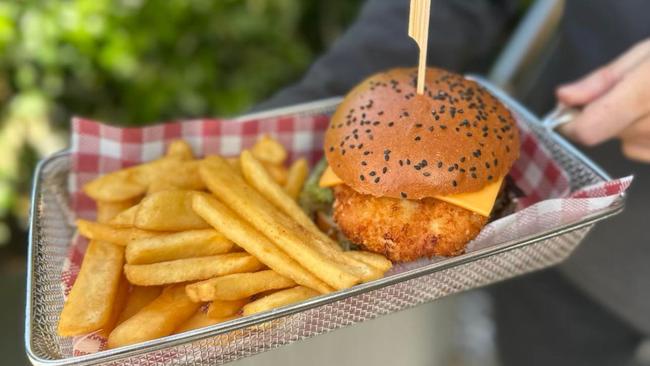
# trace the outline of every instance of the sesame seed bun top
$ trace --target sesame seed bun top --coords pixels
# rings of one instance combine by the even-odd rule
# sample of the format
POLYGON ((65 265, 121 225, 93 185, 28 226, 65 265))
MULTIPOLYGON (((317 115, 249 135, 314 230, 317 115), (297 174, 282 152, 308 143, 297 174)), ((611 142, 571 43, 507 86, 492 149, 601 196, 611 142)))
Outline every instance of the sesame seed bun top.
POLYGON ((497 179, 506 175, 519 154, 519 135, 515 120, 505 106, 480 85, 457 74, 436 68, 427 68, 425 94, 417 96, 415 88, 417 73, 416 68, 397 68, 373 75, 360 83, 347 95, 334 114, 326 131, 324 147, 326 158, 333 171, 348 185, 359 193, 398 198, 420 199, 426 197, 477 191, 497 179))

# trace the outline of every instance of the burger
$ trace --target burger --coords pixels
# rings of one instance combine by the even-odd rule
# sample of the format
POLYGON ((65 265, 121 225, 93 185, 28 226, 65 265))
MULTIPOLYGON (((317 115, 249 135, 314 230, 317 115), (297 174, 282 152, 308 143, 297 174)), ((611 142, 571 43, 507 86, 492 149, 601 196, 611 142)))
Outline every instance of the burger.
POLYGON ((436 68, 427 68, 424 94, 416 94, 417 69, 411 68, 396 68, 370 76, 349 92, 332 117, 324 138, 325 165, 318 179, 319 190, 330 190, 332 199, 330 214, 336 228, 352 243, 366 250, 383 254, 393 261, 409 261, 422 257, 457 255, 464 252, 466 244, 476 237, 489 220, 497 201, 504 193, 504 180, 519 153, 519 135, 515 120, 507 108, 484 88, 461 75, 436 68))

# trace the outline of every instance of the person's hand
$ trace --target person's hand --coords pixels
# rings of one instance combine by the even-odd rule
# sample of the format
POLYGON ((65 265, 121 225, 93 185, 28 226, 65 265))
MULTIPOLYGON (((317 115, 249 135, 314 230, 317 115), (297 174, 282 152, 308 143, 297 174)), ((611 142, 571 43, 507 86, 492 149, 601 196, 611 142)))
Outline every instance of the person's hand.
POLYGON ((614 137, 621 139, 623 152, 628 158, 650 163, 650 38, 637 44, 614 61, 592 72, 580 80, 560 87, 557 91, 558 100, 568 106, 584 106, 583 111, 571 122, 561 128, 561 132, 576 141, 585 145, 595 145, 614 137))

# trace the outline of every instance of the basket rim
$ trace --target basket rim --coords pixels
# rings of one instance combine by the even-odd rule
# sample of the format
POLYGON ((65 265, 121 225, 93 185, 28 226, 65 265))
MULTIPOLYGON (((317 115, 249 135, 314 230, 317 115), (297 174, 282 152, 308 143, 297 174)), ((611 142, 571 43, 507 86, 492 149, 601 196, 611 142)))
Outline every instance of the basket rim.
MULTIPOLYGON (((33 300, 35 285, 34 273, 36 250, 34 229, 38 223, 37 214, 38 204, 36 199, 41 191, 42 175, 49 166, 62 160, 70 159, 71 151, 67 148, 40 161, 36 167, 31 194, 30 224, 28 238, 25 315, 25 347, 27 356, 32 363, 38 365, 56 365, 89 364, 112 361, 208 338, 294 314, 378 289, 451 268, 520 248, 575 230, 591 225, 621 212, 624 208, 626 195, 622 194, 609 206, 579 220, 524 237, 443 260, 356 286, 352 288, 316 297, 303 302, 278 308, 272 312, 266 312, 232 320, 222 323, 125 347, 97 352, 92 354, 54 359, 45 358, 37 354, 32 346, 33 324, 33 300)), ((333 97, 325 99, 243 115, 232 120, 236 122, 252 119, 270 118, 288 114, 312 113, 329 110, 339 104, 343 97, 333 97)), ((555 131, 546 128, 549 137, 567 153, 576 159, 603 180, 611 180, 610 176, 601 168, 555 131)), ((505 103, 511 109, 535 125, 542 126, 539 119, 510 96, 481 77, 469 75, 505 103)))

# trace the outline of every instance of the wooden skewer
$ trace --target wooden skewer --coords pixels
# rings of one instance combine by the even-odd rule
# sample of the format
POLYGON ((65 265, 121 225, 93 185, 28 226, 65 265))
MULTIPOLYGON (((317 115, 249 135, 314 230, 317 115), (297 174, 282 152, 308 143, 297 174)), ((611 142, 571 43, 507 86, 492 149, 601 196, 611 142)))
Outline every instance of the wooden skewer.
POLYGON ((430 14, 430 8, 431 0, 411 0, 410 4, 409 25, 408 34, 417 44, 419 48, 418 76, 417 81, 417 94, 423 94, 424 90, 426 69, 426 64, 429 22, 430 14))

